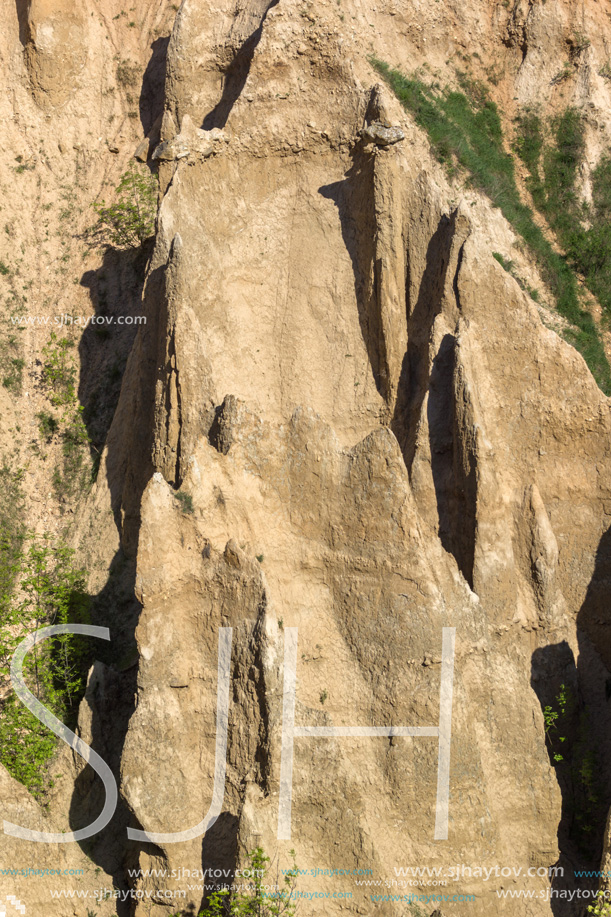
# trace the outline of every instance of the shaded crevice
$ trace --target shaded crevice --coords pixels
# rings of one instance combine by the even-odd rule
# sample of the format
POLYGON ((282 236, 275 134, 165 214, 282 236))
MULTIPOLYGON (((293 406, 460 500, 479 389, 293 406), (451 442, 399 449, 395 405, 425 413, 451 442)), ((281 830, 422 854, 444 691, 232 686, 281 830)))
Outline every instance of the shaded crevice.
POLYGON ((401 447, 408 472, 411 473, 417 442, 417 432, 423 404, 428 389, 431 334, 436 317, 442 311, 447 274, 455 228, 455 213, 450 217, 443 215, 428 245, 425 268, 419 287, 417 300, 411 309, 409 297, 405 298, 408 305, 408 344, 400 375, 396 405, 391 427, 401 447))
MULTIPOLYGON (((577 630, 580 649, 577 665, 567 641, 536 649, 532 657, 531 683, 545 716, 559 714, 546 729, 546 748, 561 794, 561 813, 558 828, 559 865, 564 868, 564 873, 553 877, 552 886, 557 892, 596 889, 599 880, 594 876, 576 876, 577 872, 586 873, 600 868, 604 832, 609 803, 609 766, 605 748, 601 747, 601 738, 609 728, 609 713, 606 708, 604 671, 592 672, 592 648, 585 645, 587 637, 577 630), (561 695, 567 699, 564 707, 558 702, 561 695)), ((566 917, 562 898, 549 900, 554 916, 566 917)))
POLYGON ((167 481, 176 489, 180 487, 182 479, 181 474, 181 448, 182 414, 180 385, 174 334, 172 333, 169 340, 168 357, 168 373, 165 391, 166 431, 166 448, 175 454, 173 461, 173 467, 167 481), (175 435, 173 430, 174 424, 176 430, 175 435))
POLYGON ((28 18, 28 14, 29 0, 16 0, 16 9, 19 26, 19 39, 24 49, 30 40, 30 32, 28 18))
POLYGON ((460 313, 462 310, 459 286, 459 276, 462 265, 464 254, 465 243, 463 243, 460 247, 457 258, 457 264, 452 285, 457 308, 460 313))
POLYGON ((255 53, 261 39, 266 18, 272 8, 278 4, 280 0, 272 0, 267 7, 258 27, 241 46, 225 72, 221 98, 215 107, 205 116, 202 126, 204 130, 210 130, 214 128, 224 128, 235 103, 240 96, 248 78, 255 53))
POLYGON ((338 211, 343 241, 351 260, 354 278, 354 286, 360 327, 377 391, 384 398, 384 376, 382 337, 382 323, 379 306, 377 285, 376 252, 376 218, 374 192, 375 158, 366 152, 362 144, 358 144, 352 152, 352 165, 342 180, 319 188, 319 193, 325 198, 333 201, 338 211))
MULTIPOLYGON (((547 730, 546 743, 551 765, 554 769, 562 799, 561 818, 558 826, 559 864, 565 866, 564 876, 556 876, 552 883, 554 890, 593 889, 598 888, 598 877, 575 876, 575 871, 600 870, 605 827, 611 801, 611 705, 609 701, 608 683, 611 676, 611 650, 609 598, 611 590, 611 528, 602 535, 597 549, 593 574, 577 618, 578 661, 565 641, 537 649, 533 654, 531 683, 545 714, 546 709, 559 714, 547 730), (558 700, 562 690, 567 697, 564 714, 558 700)), ((561 899, 550 899, 555 917, 567 917, 561 899)))
POLYGON ((143 76, 139 102, 139 114, 145 138, 151 132, 156 124, 160 125, 164 110, 166 69, 167 63, 167 52, 169 41, 169 35, 155 40, 151 45, 152 53, 143 76))
POLYGON ((139 536, 142 495, 155 470, 153 462, 153 450, 155 439, 155 407, 158 372, 158 344, 161 325, 162 309, 156 308, 165 288, 166 264, 151 271, 147 278, 143 301, 143 313, 147 323, 140 327, 128 359, 117 408, 107 439, 108 454, 106 464, 108 485, 111 495, 111 505, 123 548, 128 556, 136 557, 139 536))
POLYGON ((436 498, 439 523, 438 533, 444 549, 456 557, 457 549, 459 502, 456 491, 454 452, 454 430, 455 418, 453 388, 452 380, 454 375, 456 340, 453 335, 447 334, 442 341, 431 370, 427 410, 432 474, 436 498))
MULTIPOLYGON (((468 444, 460 442, 455 423, 453 449, 454 469, 453 493, 451 497, 449 516, 451 525, 447 538, 447 549, 453 555, 462 574, 472 590, 475 590, 474 574, 477 531, 477 503, 478 499, 477 460, 474 449, 469 448, 468 444)), ((440 485, 436 482, 435 487, 439 505, 440 485)), ((442 499, 447 499, 445 494, 442 499)))
MULTIPOLYGON (((138 854, 141 846, 127 838, 127 827, 138 827, 120 792, 121 760, 130 719, 136 704, 138 654, 135 633, 141 608, 134 595, 136 568, 135 560, 127 558, 120 549, 111 563, 107 583, 93 600, 91 608, 91 620, 93 624, 110 628, 111 642, 92 641, 93 656, 97 659, 87 690, 86 699, 91 711, 91 746, 109 765, 119 788, 118 804, 112 819, 103 831, 79 844, 89 858, 111 876, 115 889, 126 890, 132 885, 127 870, 138 867, 138 854)), ((73 831, 92 822, 104 806, 105 791, 101 781, 87 764, 80 772, 74 784, 69 814, 70 825, 73 831)), ((116 900, 117 917, 131 917, 131 902, 116 900)))
POLYGON ((253 650, 257 675, 254 684, 258 708, 260 728, 255 757, 257 765, 257 782, 266 797, 271 793, 272 765, 271 748, 271 734, 269 700, 269 689, 265 678, 266 666, 264 656, 264 620, 267 608, 267 597, 265 592, 259 607, 259 617, 253 635, 253 650))
POLYGON ((449 215, 442 215, 427 247, 425 266, 414 303, 412 290, 413 270, 408 248, 406 270, 406 297, 408 341, 400 376, 396 404, 391 426, 401 448, 409 475, 412 480, 413 465, 422 436, 428 435, 432 478, 436 501, 439 537, 445 550, 452 554, 469 585, 473 588, 476 531, 477 485, 475 444, 462 428, 458 418, 456 404, 461 384, 459 368, 457 364, 457 341, 455 333, 448 331, 437 344, 438 316, 445 314, 447 328, 455 329, 462 307, 460 298, 459 277, 463 262, 466 240, 470 233, 470 225, 459 208, 449 215))
MULTIPOLYGON (((566 640, 562 642, 537 649, 533 654, 531 665, 531 685, 543 710, 557 708, 556 700, 561 685, 564 685, 577 696, 578 690, 578 675, 573 653, 566 640)), ((558 828, 558 845, 560 853, 558 863, 565 875, 558 874, 552 878, 552 887, 557 894, 566 889, 575 889, 573 874, 575 870, 584 865, 584 861, 570 839, 571 823, 574 818, 574 801, 570 775, 567 768, 557 768, 554 758, 554 743, 546 737, 546 743, 551 767, 554 771, 560 789, 562 801, 560 822, 558 828)), ((550 904, 553 914, 559 917, 565 917, 565 912, 560 901, 556 898, 550 898, 550 904)), ((568 738, 570 732, 572 739, 574 732, 574 722, 568 727, 563 721, 560 725, 561 736, 568 738)))
POLYGON ((90 441, 94 461, 98 460, 106 441, 119 400, 122 380, 129 355, 133 347, 140 324, 145 265, 151 252, 148 244, 139 252, 107 248, 100 269, 86 272, 79 283, 88 289, 95 316, 85 329, 79 343, 80 370, 78 396, 83 409, 83 417, 90 441))

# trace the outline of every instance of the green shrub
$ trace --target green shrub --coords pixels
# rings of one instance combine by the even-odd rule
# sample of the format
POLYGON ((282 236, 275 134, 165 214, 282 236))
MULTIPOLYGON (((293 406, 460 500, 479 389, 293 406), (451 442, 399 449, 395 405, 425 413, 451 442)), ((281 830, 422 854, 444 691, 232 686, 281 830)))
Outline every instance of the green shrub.
POLYGON ((104 246, 110 245, 122 248, 140 248, 148 238, 154 235, 157 204, 157 179, 145 168, 140 168, 132 163, 129 168, 123 175, 116 189, 117 201, 109 206, 103 200, 92 205, 98 216, 97 223, 89 230, 92 240, 104 246))
POLYGON ((22 490, 23 471, 13 472, 5 461, 0 468, 0 621, 5 619, 19 570, 22 547, 25 536, 25 528, 21 520, 24 507, 24 498, 22 490))
POLYGON ((117 82, 124 87, 131 87, 136 85, 140 76, 140 69, 137 65, 131 64, 127 61, 120 61, 117 66, 116 73, 117 82))
POLYGON ((181 506, 182 512, 187 515, 194 512, 193 498, 188 494, 183 492, 179 492, 175 494, 176 501, 177 500, 181 506))
POLYGON ((611 63, 608 59, 598 72, 600 76, 607 80, 611 80, 611 63))
POLYGON ((59 428, 59 424, 56 418, 48 412, 43 411, 37 414, 36 416, 39 422, 39 431, 41 436, 45 441, 50 442, 53 437, 57 432, 59 428))
MULTIPOLYGON (((49 538, 26 536, 27 550, 22 536, 21 545, 9 555, 0 551, 0 674, 6 678, 14 650, 24 637, 41 627, 53 624, 88 621, 88 600, 84 588, 84 571, 76 568, 73 562, 73 552, 64 545, 52 546, 49 538)), ((68 634, 54 637, 33 648, 26 658, 23 668, 25 682, 30 690, 56 717, 74 726, 79 702, 84 692, 89 655, 88 644, 83 638, 68 634)), ((23 706, 13 693, 3 703, 0 718, 0 761, 14 778, 20 781, 37 797, 45 791, 44 766, 53 754, 59 740, 23 706)))
POLYGON ((290 852, 293 859, 293 866, 280 877, 278 869, 274 877, 268 877, 270 859, 260 846, 248 854, 248 867, 242 871, 241 886, 244 890, 233 892, 223 888, 209 896, 207 906, 197 917, 275 917, 293 917, 296 909, 296 898, 295 894, 296 882, 299 872, 295 863, 295 851, 290 852), (266 886, 276 885, 277 891, 266 890, 266 886), (243 878, 246 873, 250 873, 250 879, 243 878), (273 878, 275 882, 269 880, 273 878))
POLYGON ((596 739, 596 730, 587 707, 581 705, 572 689, 564 683, 559 686, 553 705, 546 705, 543 710, 546 742, 552 764, 558 771, 561 784, 571 788, 567 803, 569 814, 569 832, 572 840, 585 855, 592 856, 595 851, 597 827, 601 827, 607 813, 606 807, 600 808, 604 796, 599 776, 601 767, 596 739))
POLYGON ((72 355, 74 342, 67 338, 60 338, 52 331, 48 344, 43 349, 44 358, 42 379, 52 404, 63 409, 61 423, 44 412, 38 415, 41 425, 38 429, 50 429, 50 424, 56 424, 51 434, 61 432, 62 450, 61 465, 55 468, 52 477, 53 485, 56 495, 59 500, 72 495, 90 483, 91 477, 88 448, 91 444, 84 418, 84 407, 78 403, 77 388, 77 370, 72 355))
POLYGON ((541 120, 538 114, 530 108, 516 116, 515 122, 516 126, 513 148, 528 168, 529 174, 527 185, 537 209, 541 209, 545 199, 544 190, 539 167, 544 141, 541 120))
POLYGON ((594 903, 588 906, 587 911, 595 917, 611 917, 611 903, 606 899, 604 890, 600 890, 597 894, 594 903))
POLYGON ((50 339, 43 349, 43 380, 50 392, 50 401, 57 406, 65 406, 76 402, 76 387, 77 373, 71 353, 75 342, 67 338, 58 338, 55 332, 51 332, 50 339))

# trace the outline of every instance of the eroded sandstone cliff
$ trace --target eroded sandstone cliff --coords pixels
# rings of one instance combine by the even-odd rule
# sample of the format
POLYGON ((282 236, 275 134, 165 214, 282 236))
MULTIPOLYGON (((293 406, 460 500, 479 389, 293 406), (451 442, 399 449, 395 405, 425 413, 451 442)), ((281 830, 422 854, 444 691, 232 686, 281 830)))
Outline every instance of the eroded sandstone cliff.
MULTIPOLYGON (((114 655, 95 665, 81 709, 79 731, 114 766, 122 802, 112 825, 84 849, 100 872, 92 885, 91 866, 77 846, 40 847, 4 837, 1 861, 88 864, 81 885, 148 892, 186 888, 178 869, 233 868, 258 841, 284 863, 293 847, 301 868, 371 869, 375 880, 395 881, 397 866, 447 867, 458 864, 535 868, 561 863, 566 877, 555 889, 574 888, 574 866, 601 851, 601 813, 610 798, 608 684, 611 648, 607 639, 608 529, 611 513, 610 409, 581 355, 554 328, 553 305, 539 307, 491 255, 511 251, 527 274, 546 287, 511 229, 491 202, 459 179, 451 181, 433 157, 427 139, 369 62, 372 54, 406 73, 425 63, 440 81, 452 81, 461 55, 471 55, 475 76, 494 68, 492 91, 508 126, 517 109, 537 102, 552 114, 568 103, 580 106, 588 122, 584 186, 610 134, 609 82, 601 75, 611 23, 604 3, 377 3, 375 8, 357 1, 233 3, 183 0, 167 48, 163 109, 154 95, 142 104, 142 130, 111 140, 125 158, 147 134, 150 166, 159 169, 160 198, 156 238, 142 291, 142 310, 148 321, 122 345, 130 351, 97 480, 77 506, 69 537, 92 566, 92 590, 115 637, 114 655), (437 726, 439 719, 443 628, 456 628, 448 838, 434 839, 439 750, 434 736, 295 738, 291 839, 277 840, 285 688, 284 651, 290 628, 298 628, 296 722, 299 726, 437 726), (589 710, 588 750, 595 748, 599 797, 588 826, 597 838, 587 855, 577 849, 568 823, 572 791, 551 766, 542 711, 568 685, 580 708, 589 710), (127 840, 127 830, 166 835, 197 826, 212 803, 219 721, 216 715, 219 629, 232 628, 227 763, 221 814, 202 839, 201 832, 182 842, 127 840), (554 82, 576 32, 590 36, 570 78, 554 82), (377 140, 371 124, 398 128, 391 144, 377 140), (128 870, 168 869, 168 876, 130 878, 128 870)), ((13 104, 28 113, 33 131, 62 133, 77 123, 78 92, 86 92, 95 113, 105 54, 85 31, 110 29, 115 10, 32 3, 27 10, 4 9, 13 70, 33 101, 13 104)), ((67 752, 58 756, 61 775, 45 819, 26 792, 2 772, 4 818, 36 829, 73 830, 98 813, 103 795, 97 779, 67 752)), ((583 901, 549 900, 547 877, 510 878, 495 883, 468 876, 442 890, 465 898, 440 905, 451 914, 580 915, 583 901), (499 899, 499 890, 524 888, 542 897, 499 899)), ((406 902, 372 900, 372 888, 355 884, 354 876, 322 880, 303 875, 298 888, 352 896, 299 902, 302 914, 406 914, 406 902)), ((85 914, 81 902, 51 899, 52 880, 1 882, 35 913, 85 914)), ((100 914, 172 914, 174 906, 130 898, 96 903, 100 914)), ((198 913, 204 891, 192 887, 180 901, 180 913, 198 913)), ((96 186, 96 164, 88 169, 83 196, 96 186)), ((97 353, 82 351, 84 375, 97 353)), ((427 917, 437 905, 417 904, 427 917)))

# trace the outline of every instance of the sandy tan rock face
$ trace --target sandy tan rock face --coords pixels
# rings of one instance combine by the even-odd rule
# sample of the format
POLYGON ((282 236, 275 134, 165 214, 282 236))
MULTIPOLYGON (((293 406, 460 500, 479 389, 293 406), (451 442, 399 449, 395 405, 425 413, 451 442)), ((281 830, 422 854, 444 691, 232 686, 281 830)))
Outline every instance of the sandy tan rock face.
MULTIPOLYGON (((215 106, 211 72, 235 47, 199 44, 197 73, 192 57, 210 12, 194 2, 184 3, 170 47, 168 98, 172 120, 225 128, 229 142, 204 162, 189 157, 163 167, 164 195, 153 271, 164 272, 163 291, 151 307, 168 314, 158 353, 154 462, 160 474, 145 489, 138 559, 140 690, 122 761, 127 803, 146 832, 180 831, 194 822, 187 797, 203 818, 212 796, 215 636, 220 625, 235 627, 225 821, 212 828, 210 844, 246 850, 258 836, 275 849, 279 795, 284 628, 299 627, 298 716, 301 724, 432 724, 437 721, 442 626, 457 627, 457 643, 450 835, 442 844, 433 840, 436 751, 430 739, 297 741, 292 841, 307 868, 339 856, 391 879, 397 861, 439 864, 489 858, 539 866, 556 861, 560 797, 545 749, 540 699, 565 664, 562 647, 577 649, 573 622, 586 598, 605 521, 609 410, 581 358, 551 330, 490 255, 505 229, 476 197, 448 207, 444 182, 404 114, 371 75, 349 78, 324 6, 312 13, 322 51, 313 64, 302 66, 293 9, 281 5, 268 9, 248 71, 240 70, 240 93, 228 109, 230 75, 215 106), (381 115, 407 138, 387 150, 358 140, 362 125, 381 115), (162 735, 171 717, 176 758, 157 742, 145 747, 153 762, 148 779, 140 769, 143 735, 162 735), (186 518, 163 479, 191 496, 196 512, 186 518), (189 686, 172 686, 178 651, 189 686), (265 689, 256 713, 246 699, 265 689), (193 731, 185 723, 194 709, 201 725, 193 731), (173 778, 178 769, 186 794, 181 795, 173 778), (176 76, 187 65, 189 81, 176 76)), ((460 888, 477 900, 452 906, 457 913, 495 913, 501 907, 495 889, 475 880, 460 888)), ((178 847, 161 843, 167 864, 201 862, 201 840, 178 847)), ((349 883, 353 913, 370 913, 370 893, 349 883)), ((521 902, 520 913, 550 914, 548 902, 521 902)), ((402 913, 401 906, 385 902, 380 913, 402 913)))
MULTIPOLYGON (((409 72, 424 63, 446 75, 476 45, 482 66, 502 69, 497 92, 507 117, 540 94, 548 112, 575 101, 593 105, 587 143, 594 153, 609 134, 609 88, 598 74, 609 26, 599 3, 587 3, 583 16, 592 39, 571 89, 551 86, 579 22, 570 3, 380 3, 214 2, 183 0, 169 41, 163 117, 156 109, 129 141, 141 158, 155 154, 162 188, 156 240, 142 301, 148 319, 134 343, 96 486, 83 505, 72 535, 83 552, 127 568, 126 580, 142 606, 135 634, 137 656, 93 671, 80 717, 80 733, 113 762, 123 799, 116 825, 91 855, 106 880, 140 892, 184 888, 177 879, 129 879, 125 868, 232 868, 257 841, 286 860, 293 846, 300 867, 368 868, 383 882, 396 880, 395 866, 463 864, 545 868, 556 862, 563 798, 546 749, 542 709, 565 681, 587 701, 597 718, 602 760, 611 760, 605 686, 611 666, 606 619, 611 471, 609 406, 578 353, 542 322, 538 310, 491 255, 515 241, 497 209, 471 189, 450 185, 424 138, 366 61, 372 52, 409 72), (292 838, 278 841, 285 649, 288 628, 298 628, 296 721, 299 726, 436 726, 439 721, 442 628, 456 628, 448 839, 434 839, 438 758, 435 736, 295 738, 292 838), (157 834, 184 831, 204 819, 214 795, 219 632, 232 627, 226 775, 221 815, 207 833, 180 842, 126 843, 126 828, 157 834)), ((34 2, 22 15, 26 70, 36 102, 62 112, 52 124, 78 124, 74 142, 89 142, 75 95, 82 79, 93 111, 100 75, 117 65, 108 47, 98 58, 87 38, 89 10, 34 2)), ((443 890, 476 898, 451 903, 451 914, 573 917, 542 899, 500 901, 494 883, 470 877, 443 890)), ((100 808, 100 789, 66 751, 49 819, 63 825, 100 808)), ((353 897, 324 901, 324 913, 404 915, 405 902, 371 902, 371 889, 344 877, 331 888, 353 897)), ((120 917, 159 917, 169 910, 134 901, 120 917)), ((7 795, 15 791, 21 819, 40 815, 4 775, 7 795)), ((544 892, 549 883, 540 876, 505 885, 544 892)), ((192 888, 184 902, 185 913, 198 913, 204 891, 192 888)), ((46 898, 22 885, 19 893, 34 908, 46 898)), ((45 913, 73 915, 72 904, 51 902, 45 913)), ((98 573, 95 588, 112 603, 117 597, 98 573)), ((14 842, 0 841, 3 859, 21 856, 14 842)), ((303 917, 321 913, 319 903, 303 900, 303 917)), ((317 892, 321 881, 307 875, 299 888, 317 892)), ((95 187, 96 162, 88 163, 90 188, 95 187)))

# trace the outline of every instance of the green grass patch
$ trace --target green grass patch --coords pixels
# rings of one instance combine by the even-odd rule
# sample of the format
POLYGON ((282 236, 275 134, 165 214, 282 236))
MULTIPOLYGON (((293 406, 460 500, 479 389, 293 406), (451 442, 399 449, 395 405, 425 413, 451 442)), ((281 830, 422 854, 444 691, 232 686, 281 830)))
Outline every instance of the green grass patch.
POLYGON ((0 620, 4 619, 6 612, 6 605, 13 591, 19 567, 19 560, 25 535, 25 529, 21 520, 23 516, 24 504, 24 499, 22 491, 22 480, 24 472, 20 470, 13 470, 6 460, 0 468, 0 620))
POLYGON ((189 515, 194 513, 194 506, 192 496, 184 492, 177 492, 175 495, 176 500, 177 500, 181 507, 183 514, 189 515))
MULTIPOLYGON (((497 107, 488 97, 484 86, 459 75, 462 91, 443 89, 438 85, 428 86, 415 77, 407 77, 375 58, 372 64, 389 85, 403 105, 414 117, 418 125, 427 131, 434 155, 447 169, 451 176, 462 170, 473 187, 486 194, 528 246, 556 300, 557 310, 575 327, 565 335, 584 357, 600 388, 607 394, 611 394, 611 373, 597 327, 591 315, 581 306, 576 277, 567 260, 556 252, 534 220, 532 211, 522 200, 516 183, 514 158, 504 149, 502 127, 497 107)), ((533 165, 539 162, 542 144, 533 121, 521 152, 533 165)), ((550 162, 550 180, 555 167, 557 174, 555 180, 561 184, 563 168, 569 168, 568 163, 550 162)), ((533 183, 537 174, 533 167, 533 183)))
MULTIPOLYGON (((89 600, 85 592, 84 571, 74 567, 73 552, 64 545, 52 545, 48 537, 39 538, 28 534, 9 520, 0 519, 0 675, 7 680, 11 660, 17 645, 29 634, 43 626, 73 622, 84 623, 88 621, 89 600)), ((83 638, 69 634, 58 635, 35 646, 27 656, 23 668, 26 684, 35 697, 57 717, 73 728, 76 722, 79 701, 83 696, 90 657, 88 642, 83 638)), ((43 795, 49 783, 46 767, 60 741, 10 692, 3 701, 0 713, 0 761, 14 778, 20 781, 36 796, 43 795)), ((3 478, 14 489, 19 483, 3 478)))
POLYGON ((61 411, 59 419, 47 412, 38 415, 40 434, 49 441, 56 433, 60 434, 62 446, 61 459, 54 470, 52 480, 55 494, 62 504, 87 488, 91 482, 92 475, 90 453, 91 442, 85 422, 84 407, 79 404, 77 391, 78 373, 74 358, 74 341, 68 338, 60 338, 52 331, 49 341, 43 349, 43 364, 42 381, 44 389, 52 405, 61 411))
MULTIPOLYGON (((602 306, 608 322, 611 318, 611 156, 607 151, 592 174, 592 204, 580 200, 577 190, 578 173, 584 158, 584 126, 582 117, 577 110, 569 108, 551 122, 550 141, 545 147, 540 142, 530 156, 521 155, 529 171, 531 189, 536 189, 533 198, 537 207, 546 218, 566 252, 570 265, 583 275, 586 285, 602 306)), ((528 119, 522 116, 520 122, 521 128, 528 119)))
POLYGON ((20 357, 13 357, 8 353, 4 352, 0 360, 0 365, 2 368, 2 385, 8 390, 16 395, 21 394, 23 377, 23 372, 25 365, 25 360, 20 357))

